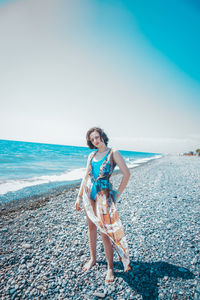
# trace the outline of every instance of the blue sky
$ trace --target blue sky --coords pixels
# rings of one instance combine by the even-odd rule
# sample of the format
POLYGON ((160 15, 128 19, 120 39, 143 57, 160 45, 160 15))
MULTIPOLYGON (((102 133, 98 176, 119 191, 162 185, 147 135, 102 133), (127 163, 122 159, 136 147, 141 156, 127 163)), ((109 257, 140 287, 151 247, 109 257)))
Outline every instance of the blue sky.
MULTIPOLYGON (((105 56, 108 55, 110 60, 115 53, 124 65, 126 64, 134 68, 135 59, 141 58, 141 66, 142 59, 147 60, 153 64, 160 64, 161 68, 168 70, 173 66, 177 70, 176 74, 171 73, 173 80, 177 80, 181 83, 185 81, 192 97, 193 92, 199 91, 200 77, 200 41, 199 37, 200 33, 200 6, 197 1, 181 0, 174 1, 169 0, 164 3, 160 0, 148 1, 147 0, 121 1, 110 0, 102 1, 87 1, 90 11, 86 19, 82 19, 82 28, 87 28, 87 35, 85 42, 90 44, 95 52, 99 50, 99 55, 105 56)), ((200 107, 200 102, 198 97, 193 97, 188 100, 189 105, 194 105, 195 109, 200 107)), ((80 33, 75 26, 74 37, 80 40, 80 33)), ((143 65, 144 70, 146 68, 145 61, 143 65)), ((182 87, 184 90, 184 83, 182 87)))
POLYGON ((193 0, 181 0, 173 1, 169 0, 165 2, 153 0, 155 1, 127 1, 127 7, 133 15, 142 33, 151 44, 154 47, 164 55, 182 71, 193 79, 200 83, 200 59, 199 55, 200 51, 200 41, 199 37, 200 31, 200 4, 198 7, 198 2, 193 0))
POLYGON ((197 1, 190 0, 179 0, 175 1, 169 0, 165 2, 159 0, 149 1, 136 0, 132 1, 105 1, 91 1, 91 3, 96 2, 95 12, 92 27, 99 37, 99 34, 104 35, 109 32, 111 34, 116 37, 116 42, 120 40, 122 35, 125 36, 127 47, 132 50, 135 46, 134 41, 134 33, 136 27, 148 42, 163 55, 165 56, 181 70, 193 79, 200 83, 200 60, 199 56, 200 50, 200 41, 199 37, 200 31, 200 6, 197 1))
POLYGON ((110 137, 112 144, 121 149, 158 152, 180 152, 195 149, 200 146, 199 124, 200 102, 200 44, 199 40, 200 26, 200 6, 197 1, 182 0, 172 1, 108 1, 82 0, 72 1, 56 0, 0 1, 0 35, 2 43, 0 50, 0 78, 4 88, 0 91, 1 105, 1 124, 0 138, 66 144, 85 145, 85 134, 88 128, 94 126, 102 126, 110 137))

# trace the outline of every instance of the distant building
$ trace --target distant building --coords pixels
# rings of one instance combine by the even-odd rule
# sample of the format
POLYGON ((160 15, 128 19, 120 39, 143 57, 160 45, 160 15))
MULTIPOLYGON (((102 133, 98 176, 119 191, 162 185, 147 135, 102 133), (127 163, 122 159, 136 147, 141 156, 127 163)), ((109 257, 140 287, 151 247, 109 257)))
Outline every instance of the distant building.
POLYGON ((194 151, 191 151, 179 154, 179 155, 192 156, 200 156, 200 147, 199 149, 195 149, 197 150, 193 152, 194 151))
POLYGON ((187 153, 185 153, 182 155, 192 156, 195 154, 193 153, 195 152, 191 151, 187 153))

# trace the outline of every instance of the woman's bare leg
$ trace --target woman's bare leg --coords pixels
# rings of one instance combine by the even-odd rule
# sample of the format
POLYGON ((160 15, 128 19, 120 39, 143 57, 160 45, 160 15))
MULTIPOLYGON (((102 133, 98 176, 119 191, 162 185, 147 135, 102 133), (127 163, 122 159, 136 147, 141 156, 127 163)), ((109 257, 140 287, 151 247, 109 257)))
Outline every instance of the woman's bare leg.
MULTIPOLYGON (((97 228, 95 224, 91 221, 87 215, 85 208, 84 207, 85 212, 88 222, 88 235, 89 239, 90 253, 90 260, 84 264, 86 265, 83 266, 83 270, 86 271, 90 269, 96 262, 96 250, 97 232, 97 228)), ((90 200, 95 214, 96 216, 96 202, 95 202, 92 200, 90 200)))
POLYGON ((108 236, 105 234, 101 232, 101 236, 103 241, 104 249, 105 252, 108 265, 108 268, 106 277, 105 281, 108 282, 114 281, 114 277, 113 264, 113 247, 111 242, 108 236))
MULTIPOLYGON (((97 228, 95 224, 91 221, 87 215, 86 211, 84 206, 85 213, 88 221, 88 232, 90 248, 90 255, 91 257, 89 261, 83 266, 83 270, 86 271, 90 269, 96 262, 96 250, 97 232, 97 228)), ((105 281, 108 282, 114 281, 113 262, 113 247, 111 242, 108 236, 105 234, 101 232, 101 236, 103 241, 104 249, 106 256, 108 267, 107 273, 105 281)), ((97 203, 92 200, 90 200, 94 211, 95 216, 96 214, 96 204, 97 203)))

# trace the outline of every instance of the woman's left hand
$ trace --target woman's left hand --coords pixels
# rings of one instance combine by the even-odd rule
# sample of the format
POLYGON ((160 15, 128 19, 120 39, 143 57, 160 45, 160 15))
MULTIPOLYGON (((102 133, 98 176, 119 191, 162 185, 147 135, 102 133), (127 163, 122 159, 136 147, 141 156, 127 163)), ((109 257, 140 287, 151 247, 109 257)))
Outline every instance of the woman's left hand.
POLYGON ((114 198, 116 202, 120 196, 120 193, 116 190, 112 191, 114 192, 114 198))
POLYGON ((120 196, 120 194, 118 192, 116 195, 116 199, 117 201, 120 196))

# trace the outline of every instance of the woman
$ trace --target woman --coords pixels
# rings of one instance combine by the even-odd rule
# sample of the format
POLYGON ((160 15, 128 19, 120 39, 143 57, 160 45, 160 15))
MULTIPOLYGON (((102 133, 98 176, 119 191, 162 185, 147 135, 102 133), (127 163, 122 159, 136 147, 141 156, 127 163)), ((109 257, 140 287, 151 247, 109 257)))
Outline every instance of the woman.
POLYGON ((131 269, 129 262, 129 253, 128 246, 121 222, 115 206, 116 201, 125 188, 129 180, 130 172, 118 150, 116 150, 107 147, 108 141, 108 137, 102 129, 97 127, 92 127, 86 134, 87 143, 90 149, 96 149, 98 150, 89 154, 88 159, 85 176, 83 178, 75 205, 76 210, 80 211, 81 209, 80 204, 83 197, 83 206, 88 222, 88 231, 90 247, 90 260, 83 265, 83 270, 86 271, 90 269, 96 262, 96 250, 97 228, 100 230, 106 256, 108 267, 105 283, 114 281, 113 262, 113 248, 116 250, 118 255, 124 266, 126 272, 131 269), (118 165, 123 175, 121 182, 117 191, 113 190, 112 185, 109 179, 116 165, 118 165))

